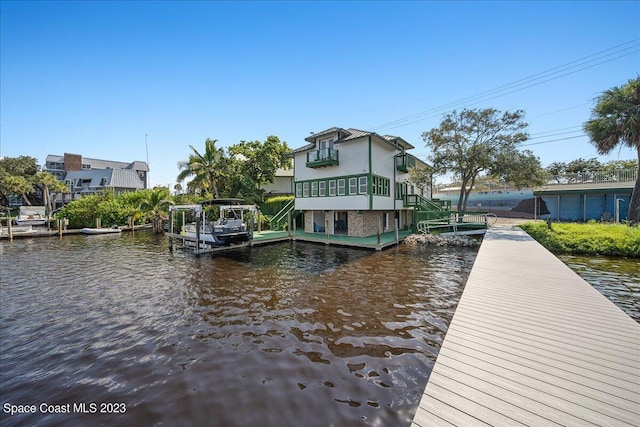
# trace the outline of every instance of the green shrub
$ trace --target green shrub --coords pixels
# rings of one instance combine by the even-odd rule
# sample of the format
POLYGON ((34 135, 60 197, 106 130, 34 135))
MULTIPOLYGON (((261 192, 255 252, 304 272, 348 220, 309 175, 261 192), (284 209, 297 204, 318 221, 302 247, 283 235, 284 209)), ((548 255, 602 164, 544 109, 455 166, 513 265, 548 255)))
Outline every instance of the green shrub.
POLYGON ((616 256, 640 257, 640 228, 621 224, 606 224, 594 222, 584 223, 554 223, 551 230, 546 223, 522 223, 521 228, 553 253, 562 254, 578 254, 616 256))
POLYGON ((261 212, 265 215, 272 216, 276 214, 289 202, 295 197, 291 196, 276 196, 267 200, 259 205, 261 212))

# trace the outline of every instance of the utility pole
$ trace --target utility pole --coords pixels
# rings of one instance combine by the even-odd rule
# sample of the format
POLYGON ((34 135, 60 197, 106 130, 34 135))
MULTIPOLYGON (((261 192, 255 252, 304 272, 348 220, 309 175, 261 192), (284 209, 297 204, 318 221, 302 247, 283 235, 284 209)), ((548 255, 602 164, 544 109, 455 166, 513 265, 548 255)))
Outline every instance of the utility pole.
POLYGON ((148 139, 148 134, 145 133, 145 139, 146 157, 146 161, 148 169, 148 170, 146 174, 147 180, 146 187, 149 188, 150 188, 150 170, 149 163, 148 148, 147 137, 148 139))

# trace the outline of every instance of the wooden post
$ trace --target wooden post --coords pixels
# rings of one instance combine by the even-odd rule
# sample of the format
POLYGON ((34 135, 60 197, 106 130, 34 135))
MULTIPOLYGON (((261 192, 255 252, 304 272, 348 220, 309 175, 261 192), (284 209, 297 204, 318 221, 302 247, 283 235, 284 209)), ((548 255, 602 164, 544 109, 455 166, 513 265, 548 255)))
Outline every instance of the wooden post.
POLYGON ((196 216, 196 240, 195 255, 198 256, 200 251, 200 234, 201 220, 201 216, 199 212, 196 216))
POLYGON ((173 236, 172 238, 173 232, 173 211, 169 209, 169 220, 168 218, 169 224, 169 251, 173 253, 173 236))
POLYGON ((397 218, 395 218, 395 233, 396 245, 400 244, 399 243, 399 219, 397 218))
POLYGON ((287 231, 289 238, 291 235, 291 220, 292 218, 291 211, 288 211, 287 214, 287 231))
POLYGON ((57 221, 58 235, 60 237, 62 237, 62 219, 58 219, 57 221))
POLYGON ((381 240, 382 218, 379 218, 378 225, 377 240, 377 244, 380 245, 381 241, 381 240))
POLYGON ((12 222, 12 218, 10 213, 9 211, 8 224, 8 228, 9 240, 12 241, 13 239, 12 222))

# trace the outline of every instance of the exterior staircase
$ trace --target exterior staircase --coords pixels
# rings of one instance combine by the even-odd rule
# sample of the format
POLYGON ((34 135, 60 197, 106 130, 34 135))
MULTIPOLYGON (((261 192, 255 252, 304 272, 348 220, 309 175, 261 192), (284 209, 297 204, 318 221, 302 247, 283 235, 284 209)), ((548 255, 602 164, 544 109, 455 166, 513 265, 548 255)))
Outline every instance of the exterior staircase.
POLYGON ((287 219, 289 213, 292 213, 292 218, 296 217, 299 211, 295 211, 295 199, 292 199, 283 206, 281 210, 276 213, 270 220, 270 230, 277 230, 283 221, 287 219))

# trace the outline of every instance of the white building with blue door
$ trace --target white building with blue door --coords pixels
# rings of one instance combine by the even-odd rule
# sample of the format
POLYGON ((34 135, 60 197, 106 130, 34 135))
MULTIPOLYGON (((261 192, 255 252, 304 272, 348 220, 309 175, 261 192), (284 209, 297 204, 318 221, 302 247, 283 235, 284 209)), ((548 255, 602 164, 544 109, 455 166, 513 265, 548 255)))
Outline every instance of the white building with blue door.
POLYGON ((630 200, 638 174, 636 168, 627 170, 609 171, 569 174, 555 177, 546 185, 539 189, 534 190, 534 195, 543 199, 549 211, 549 216, 553 219, 563 221, 586 221, 590 219, 612 221, 624 221, 627 217, 630 200))

